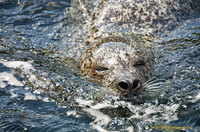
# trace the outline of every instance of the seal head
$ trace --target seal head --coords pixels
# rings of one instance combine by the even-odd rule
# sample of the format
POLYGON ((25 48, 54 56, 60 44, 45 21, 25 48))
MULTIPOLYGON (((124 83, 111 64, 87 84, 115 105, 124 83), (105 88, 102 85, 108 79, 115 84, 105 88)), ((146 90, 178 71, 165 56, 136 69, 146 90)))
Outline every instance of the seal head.
POLYGON ((79 66, 82 73, 96 79, 98 82, 104 86, 110 87, 119 94, 125 96, 132 96, 142 94, 145 90, 143 85, 153 74, 154 60, 154 56, 151 48, 146 48, 142 47, 143 45, 137 43, 121 37, 108 37, 100 40, 88 46, 84 53, 80 56, 79 66))

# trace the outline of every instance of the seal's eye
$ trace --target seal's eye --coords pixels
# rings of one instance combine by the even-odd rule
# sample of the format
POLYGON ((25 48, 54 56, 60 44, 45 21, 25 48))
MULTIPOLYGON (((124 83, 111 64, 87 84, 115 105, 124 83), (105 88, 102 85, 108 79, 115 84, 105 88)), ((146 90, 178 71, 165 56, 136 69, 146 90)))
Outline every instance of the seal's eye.
POLYGON ((138 60, 140 61, 136 61, 133 65, 133 67, 140 68, 144 67, 146 65, 144 61, 142 60, 138 60))
POLYGON ((101 72, 109 70, 108 68, 104 67, 97 67, 96 66, 95 71, 100 72, 101 72))

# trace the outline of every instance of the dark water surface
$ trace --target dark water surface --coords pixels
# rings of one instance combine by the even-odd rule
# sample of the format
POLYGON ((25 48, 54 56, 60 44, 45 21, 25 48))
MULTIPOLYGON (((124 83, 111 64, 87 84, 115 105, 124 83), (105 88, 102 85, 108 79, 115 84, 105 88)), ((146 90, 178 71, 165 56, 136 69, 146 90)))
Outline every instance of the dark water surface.
POLYGON ((81 75, 78 71, 76 61, 82 50, 84 45, 84 37, 88 27, 83 20, 84 17, 78 17, 81 12, 72 9, 70 0, 0 0, 0 131, 11 131, 15 132, 28 131, 64 131, 129 131, 168 131, 173 129, 175 131, 200 131, 200 17, 198 16, 185 21, 176 29, 165 37, 159 39, 155 46, 155 52, 156 62, 155 71, 157 79, 165 79, 167 84, 161 92, 150 99, 141 104, 132 104, 129 102, 119 100, 117 96, 110 94, 108 89, 99 86, 81 75), (168 128, 168 130, 163 129, 168 128))

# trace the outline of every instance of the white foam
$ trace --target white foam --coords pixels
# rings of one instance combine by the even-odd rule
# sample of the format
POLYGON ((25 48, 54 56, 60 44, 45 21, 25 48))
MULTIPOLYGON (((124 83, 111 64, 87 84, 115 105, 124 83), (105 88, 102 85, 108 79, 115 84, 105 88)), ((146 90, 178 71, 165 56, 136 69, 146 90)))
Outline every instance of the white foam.
MULTIPOLYGON (((189 100, 193 103, 198 102, 196 101, 200 100, 200 91, 198 91, 196 96, 189 96, 187 97, 192 100, 189 100)), ((198 86, 200 86, 199 84, 198 86)))
MULTIPOLYGON (((129 118, 135 118, 143 120, 147 120, 152 121, 151 117, 150 119, 149 116, 150 115, 155 115, 153 114, 158 113, 162 114, 162 118, 164 121, 164 119, 168 121, 169 122, 173 120, 177 120, 178 119, 176 110, 180 107, 180 104, 171 104, 167 105, 159 104, 161 105, 156 104, 154 105, 150 103, 146 103, 141 106, 129 105, 127 106, 132 113, 136 113, 129 118), (145 114, 142 115, 140 114, 141 112, 145 114)), ((154 119, 155 121, 157 117, 158 118, 160 118, 155 116, 154 119)))
MULTIPOLYGON (((7 86, 6 83, 1 80, 1 77, 0 80, 0 88, 5 88, 7 86)), ((1 75, 0 74, 0 76, 1 76, 1 75)))
POLYGON ((93 103, 95 102, 92 100, 86 100, 79 98, 77 98, 76 101, 77 102, 80 104, 78 105, 84 107, 88 106, 92 109, 96 109, 96 110, 107 107, 117 108, 119 106, 117 105, 110 104, 112 103, 110 101, 106 101, 106 100, 101 103, 98 103, 94 105, 93 103))
POLYGON ((76 115, 77 112, 74 110, 70 111, 67 111, 66 113, 68 116, 73 115, 73 116, 76 115))
POLYGON ((79 115, 78 114, 75 110, 70 111, 66 112, 67 116, 70 116, 71 115, 77 118, 82 117, 79 115))
POLYGON ((18 88, 16 88, 11 90, 10 89, 11 97, 12 98, 18 97, 18 93, 14 91, 18 90, 18 88))
MULTIPOLYGON (((31 82, 37 82, 37 86, 38 85, 44 84, 44 82, 40 80, 37 79, 36 74, 35 76, 32 72, 36 70, 34 68, 31 61, 26 62, 22 61, 1 61, 0 59, 0 63, 1 63, 5 66, 7 67, 16 69, 17 68, 21 69, 27 76, 28 74, 28 80, 31 82)), ((1 83, 3 88, 4 87, 6 86, 1 82, 5 81, 8 81, 9 84, 15 86, 24 86, 18 79, 13 76, 14 73, 11 73, 3 72, 1 73, 0 74, 0 85, 1 83)))
POLYGON ((78 101, 79 105, 84 107, 87 106, 91 106, 93 102, 93 100, 84 100, 80 98, 77 98, 76 101, 77 103, 78 101))
POLYGON ((94 121, 91 123, 90 124, 92 127, 100 131, 104 131, 106 130, 101 127, 102 126, 106 126, 111 120, 111 119, 108 115, 104 114, 98 110, 96 110, 89 108, 84 108, 83 111, 84 111, 96 118, 95 121, 94 121))
POLYGON ((200 93, 199 91, 196 97, 197 100, 200 100, 200 93))
POLYGON ((12 68, 18 68, 22 69, 22 68, 27 71, 27 70, 34 69, 34 68, 31 63, 29 60, 29 62, 19 61, 0 61, 0 63, 1 63, 6 66, 12 68))
MULTIPOLYGON (((1 88, 5 88, 6 86, 5 82, 7 82, 9 85, 22 87, 23 86, 25 85, 14 76, 14 71, 9 73, 9 72, 4 71, 6 72, 1 72, 0 75, 0 86, 1 88)), ((34 70, 34 68, 31 63, 31 62, 15 61, 10 61, 2 60, 1 58, 0 63, 1 63, 5 66, 11 68, 19 68, 26 72, 30 72, 30 70, 34 70)))
POLYGON ((44 102, 50 102, 50 99, 47 97, 45 97, 41 100, 44 102))
POLYGON ((0 75, 0 86, 1 88, 5 88, 6 86, 5 82, 4 84, 5 80, 9 85, 16 86, 20 86, 18 87, 23 86, 25 85, 15 77, 14 76, 13 74, 5 72, 1 72, 0 75))
POLYGON ((45 91, 38 89, 37 89, 31 93, 30 89, 31 89, 30 87, 18 88, 24 86, 23 82, 22 82, 19 80, 14 76, 16 72, 15 71, 14 69, 18 68, 22 70, 24 74, 28 77, 28 81, 36 83, 33 85, 36 86, 46 83, 45 82, 37 79, 36 74, 35 76, 32 72, 36 70, 34 68, 30 61, 29 62, 19 61, 8 61, 0 59, 0 63, 9 68, 11 68, 11 71, 4 71, 0 73, 0 88, 4 88, 8 85, 17 86, 14 88, 10 89, 11 98, 14 98, 18 97, 19 93, 21 93, 25 95, 24 100, 42 100, 45 102, 49 102, 49 98, 46 97, 44 98, 39 95, 45 91))
POLYGON ((25 97, 24 100, 37 100, 37 99, 36 95, 33 94, 29 92, 30 93, 25 93, 25 97))

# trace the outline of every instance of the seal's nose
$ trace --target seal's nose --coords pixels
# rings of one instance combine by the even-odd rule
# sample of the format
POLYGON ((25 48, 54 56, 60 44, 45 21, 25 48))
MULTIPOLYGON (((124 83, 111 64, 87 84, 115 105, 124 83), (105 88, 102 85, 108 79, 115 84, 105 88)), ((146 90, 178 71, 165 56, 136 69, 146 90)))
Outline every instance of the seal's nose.
POLYGON ((125 90, 130 90, 130 91, 134 90, 138 90, 136 89, 141 88, 141 84, 140 80, 136 79, 131 81, 125 80, 127 81, 121 81, 118 83, 119 87, 125 90))

